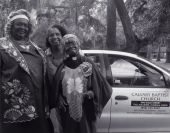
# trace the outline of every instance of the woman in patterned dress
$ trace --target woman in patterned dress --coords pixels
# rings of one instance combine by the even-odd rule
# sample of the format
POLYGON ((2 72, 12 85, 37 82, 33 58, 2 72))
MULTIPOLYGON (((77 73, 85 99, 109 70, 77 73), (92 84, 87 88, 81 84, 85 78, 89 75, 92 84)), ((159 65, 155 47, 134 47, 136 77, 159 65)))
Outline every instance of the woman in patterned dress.
POLYGON ((96 133, 96 123, 97 117, 100 117, 103 109, 106 104, 110 98, 112 93, 112 89, 107 82, 103 77, 98 69, 93 62, 84 56, 81 56, 80 51, 80 42, 76 35, 68 34, 63 37, 64 45, 64 59, 58 68, 53 82, 54 87, 51 93, 51 97, 56 99, 50 99, 53 106, 59 107, 60 114, 61 118, 61 122, 63 129, 63 133, 96 133))
POLYGON ((48 93, 47 86, 45 78, 46 72, 46 60, 45 56, 43 52, 35 43, 30 40, 30 35, 32 30, 32 26, 30 16, 26 10, 21 9, 14 12, 10 13, 5 29, 6 33, 6 37, 0 39, 0 92, 0 133, 53 133, 53 128, 52 124, 49 120, 49 108, 48 93))

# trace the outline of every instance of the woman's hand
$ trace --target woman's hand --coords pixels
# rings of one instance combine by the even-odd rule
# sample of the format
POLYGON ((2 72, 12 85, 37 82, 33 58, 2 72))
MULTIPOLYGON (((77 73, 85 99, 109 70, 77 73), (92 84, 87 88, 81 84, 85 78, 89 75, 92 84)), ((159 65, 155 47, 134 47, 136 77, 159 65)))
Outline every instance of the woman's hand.
POLYGON ((68 104, 67 103, 62 96, 59 96, 59 109, 62 109, 65 113, 66 111, 66 107, 68 104))
POLYGON ((91 91, 88 91, 84 93, 83 92, 83 97, 86 98, 90 99, 94 98, 94 94, 93 91, 89 90, 91 91))

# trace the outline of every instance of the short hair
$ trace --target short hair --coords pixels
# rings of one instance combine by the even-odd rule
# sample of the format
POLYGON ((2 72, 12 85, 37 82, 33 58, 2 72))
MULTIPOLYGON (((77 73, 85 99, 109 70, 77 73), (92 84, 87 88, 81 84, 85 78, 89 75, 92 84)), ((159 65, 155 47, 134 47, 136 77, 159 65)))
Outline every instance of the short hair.
POLYGON ((67 29, 66 31, 65 27, 62 26, 57 24, 53 24, 55 25, 50 26, 47 31, 46 42, 46 46, 47 48, 51 48, 51 44, 49 42, 48 37, 49 39, 49 34, 48 34, 50 29, 54 29, 55 28, 59 30, 61 34, 62 37, 67 34, 67 29))
POLYGON ((19 10, 11 12, 8 17, 7 19, 7 23, 5 27, 5 32, 6 36, 10 36, 11 34, 11 30, 13 23, 13 21, 11 21, 11 17, 12 18, 17 15, 26 15, 24 16, 28 17, 29 21, 28 25, 29 23, 29 28, 28 26, 29 30, 29 35, 32 33, 33 29, 33 24, 31 20, 30 13, 24 9, 19 9, 19 10))

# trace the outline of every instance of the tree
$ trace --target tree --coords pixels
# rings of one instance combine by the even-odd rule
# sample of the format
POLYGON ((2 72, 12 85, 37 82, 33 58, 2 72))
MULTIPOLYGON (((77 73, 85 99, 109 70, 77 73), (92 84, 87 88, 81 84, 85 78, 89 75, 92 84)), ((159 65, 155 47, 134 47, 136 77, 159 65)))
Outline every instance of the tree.
POLYGON ((164 29, 162 30, 165 35, 166 33, 165 37, 167 38, 166 42, 167 40, 167 45, 166 56, 167 54, 166 58, 166 62, 169 63, 170 63, 170 9, 169 11, 170 5, 170 1, 168 0, 162 0, 162 8, 163 6, 162 10, 162 14, 160 18, 160 27, 164 29))
POLYGON ((123 0, 115 0, 115 4, 119 15, 124 29, 124 33, 126 37, 126 49, 124 50, 131 52, 137 52, 138 48, 137 47, 137 43, 135 37, 135 35, 132 29, 132 25, 127 11, 123 0))
MULTIPOLYGON (((162 47, 160 42, 160 40, 165 39, 165 44, 167 48, 167 57, 166 61, 169 62, 170 62, 170 47, 169 43, 170 25, 170 10, 169 12, 170 5, 170 1, 168 0, 127 0, 126 2, 126 6, 130 15, 131 20, 133 27, 133 29, 135 33, 140 40, 148 40, 148 44, 151 44, 154 48, 158 49, 155 51, 159 51, 159 47, 162 47)), ((162 52, 162 48, 160 49, 162 52)))
POLYGON ((116 0, 108 0, 107 9, 107 36, 106 40, 107 48, 110 49, 115 49, 116 47, 116 10, 115 3, 114 1, 116 0))

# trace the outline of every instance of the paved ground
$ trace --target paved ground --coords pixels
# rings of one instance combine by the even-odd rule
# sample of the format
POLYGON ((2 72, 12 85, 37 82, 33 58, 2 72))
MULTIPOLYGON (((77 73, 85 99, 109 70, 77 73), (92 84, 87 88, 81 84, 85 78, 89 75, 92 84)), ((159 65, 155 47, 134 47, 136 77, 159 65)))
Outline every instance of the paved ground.
POLYGON ((157 62, 159 61, 152 61, 157 64, 158 64, 158 65, 163 67, 169 70, 170 70, 170 63, 166 63, 161 61, 157 62))

